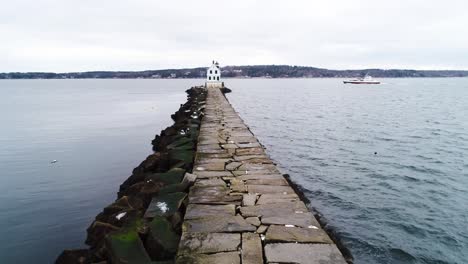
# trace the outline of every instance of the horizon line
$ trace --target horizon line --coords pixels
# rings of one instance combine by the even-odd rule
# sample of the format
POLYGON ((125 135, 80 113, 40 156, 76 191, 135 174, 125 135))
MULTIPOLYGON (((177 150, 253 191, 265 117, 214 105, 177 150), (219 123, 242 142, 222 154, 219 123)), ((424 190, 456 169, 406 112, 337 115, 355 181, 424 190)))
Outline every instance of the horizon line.
MULTIPOLYGON (((405 71, 434 71, 438 72, 449 71, 455 71, 468 72, 468 69, 442 69, 444 68, 436 69, 427 69, 405 68, 380 68, 376 67, 349 69, 338 69, 326 68, 311 66, 296 65, 280 64, 253 64, 249 65, 225 65, 220 68, 233 67, 244 67, 267 66, 282 66, 293 67, 308 68, 312 68, 320 70, 337 71, 360 71, 373 70, 390 71, 394 70, 405 71)), ((72 71, 18 71, 0 72, 0 74, 19 73, 49 73, 58 74, 81 73, 104 72, 142 72, 155 71, 178 70, 185 70, 196 69, 209 68, 209 66, 200 67, 199 65, 195 67, 167 68, 155 69, 133 70, 94 70, 72 71)))

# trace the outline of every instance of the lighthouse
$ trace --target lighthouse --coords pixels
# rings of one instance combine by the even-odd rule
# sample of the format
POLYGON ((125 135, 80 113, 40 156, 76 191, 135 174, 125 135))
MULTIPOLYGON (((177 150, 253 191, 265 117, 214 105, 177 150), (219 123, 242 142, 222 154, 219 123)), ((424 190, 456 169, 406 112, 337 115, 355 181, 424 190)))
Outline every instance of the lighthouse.
POLYGON ((217 61, 212 61, 212 65, 207 69, 207 77, 205 86, 208 88, 222 88, 224 87, 224 83, 221 80, 221 70, 217 61))

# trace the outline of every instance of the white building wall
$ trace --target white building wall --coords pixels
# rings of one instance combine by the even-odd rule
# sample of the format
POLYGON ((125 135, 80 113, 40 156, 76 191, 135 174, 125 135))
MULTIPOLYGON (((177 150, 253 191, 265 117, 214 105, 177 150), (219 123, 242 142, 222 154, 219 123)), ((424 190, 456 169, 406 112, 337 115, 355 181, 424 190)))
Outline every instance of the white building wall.
POLYGON ((207 70, 207 76, 206 83, 206 87, 211 88, 217 87, 218 88, 222 88, 224 85, 222 81, 221 80, 221 70, 218 65, 218 63, 213 61, 213 63, 207 70))
POLYGON ((214 82, 221 81, 221 70, 213 64, 207 71, 207 82, 214 82))

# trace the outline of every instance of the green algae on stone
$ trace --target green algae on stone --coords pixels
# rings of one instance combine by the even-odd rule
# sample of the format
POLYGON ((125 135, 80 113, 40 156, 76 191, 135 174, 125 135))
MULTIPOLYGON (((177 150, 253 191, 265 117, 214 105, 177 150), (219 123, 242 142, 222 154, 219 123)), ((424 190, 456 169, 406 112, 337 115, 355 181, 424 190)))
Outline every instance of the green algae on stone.
POLYGON ((165 193, 153 198, 151 202, 146 211, 145 216, 146 218, 150 218, 158 216, 170 216, 176 213, 181 206, 183 202, 187 195, 186 193, 180 192, 174 193, 165 193))
POLYGON ((182 192, 186 192, 190 185, 188 184, 190 183, 179 183, 175 184, 171 184, 164 187, 160 189, 159 194, 159 195, 171 193, 182 192))
POLYGON ((176 163, 170 167, 170 169, 181 168, 183 168, 181 169, 185 168, 186 164, 184 161, 180 161, 176 163))
POLYGON ((163 173, 157 173, 151 174, 146 177, 146 180, 151 180, 155 182, 161 182, 167 184, 171 184, 180 183, 182 180, 185 173, 185 170, 180 168, 175 168, 163 173))
POLYGON ((156 259, 160 260, 169 258, 174 257, 177 250, 180 238, 178 234, 174 231, 170 222, 165 218, 161 216, 156 216, 149 224, 149 233, 146 241, 146 245, 148 252, 152 259, 156 259))
POLYGON ((169 150, 169 158, 171 161, 175 161, 172 163, 176 163, 179 161, 183 161, 188 164, 194 163, 193 162, 195 152, 192 150, 187 150, 171 149, 173 150, 169 150))
POLYGON ((120 264, 129 263, 141 264, 145 264, 152 263, 144 247, 137 230, 140 228, 143 222, 142 223, 141 219, 132 222, 124 228, 120 230, 110 234, 106 238, 106 246, 109 252, 112 263, 120 264))
POLYGON ((199 125, 197 124, 193 124, 189 125, 190 136, 192 140, 197 140, 199 135, 199 125))
POLYGON ((171 149, 188 150, 192 150, 194 147, 194 143, 192 139, 193 138, 183 137, 181 138, 176 140, 167 146, 166 148, 170 150, 171 149))

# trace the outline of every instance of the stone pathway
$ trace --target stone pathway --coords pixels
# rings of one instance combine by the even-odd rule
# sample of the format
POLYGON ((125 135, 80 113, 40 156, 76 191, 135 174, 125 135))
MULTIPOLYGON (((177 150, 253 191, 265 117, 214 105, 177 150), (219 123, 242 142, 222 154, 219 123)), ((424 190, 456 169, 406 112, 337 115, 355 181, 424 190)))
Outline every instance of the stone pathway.
POLYGON ((232 264, 241 263, 245 264, 264 263, 333 263, 346 264, 345 260, 336 246, 321 227, 315 218, 281 174, 265 152, 263 148, 226 99, 218 88, 209 88, 204 116, 202 120, 195 163, 193 172, 198 176, 189 193, 189 202, 183 224, 183 232, 179 247, 176 263, 232 264))

